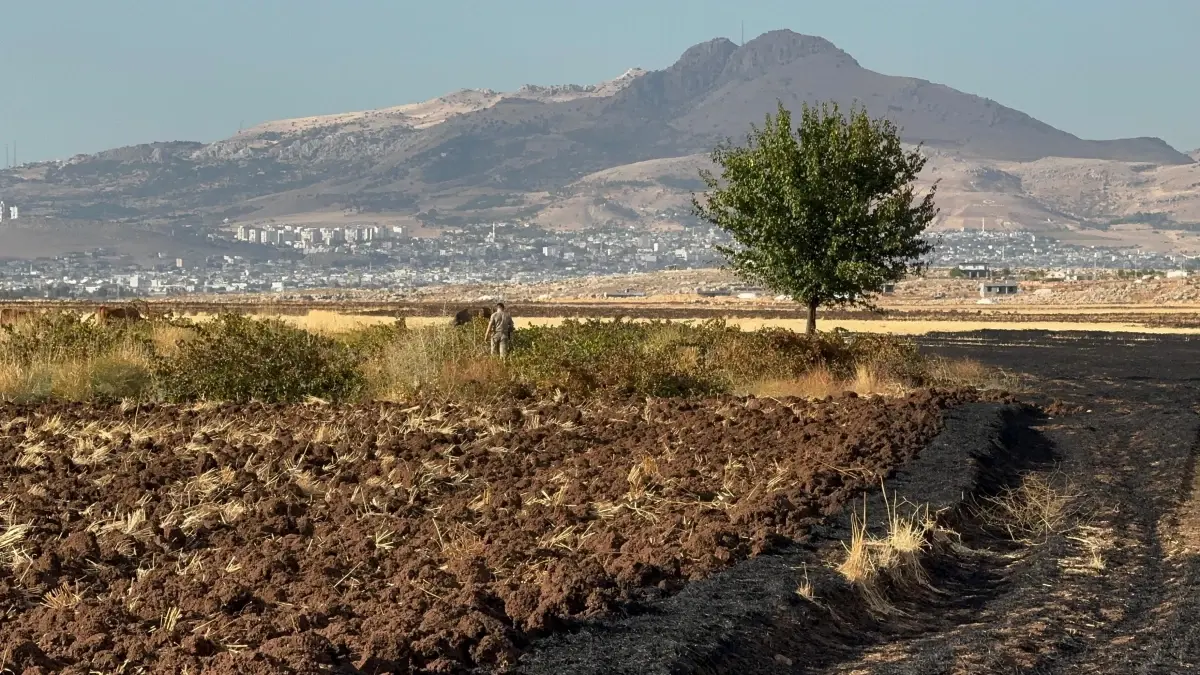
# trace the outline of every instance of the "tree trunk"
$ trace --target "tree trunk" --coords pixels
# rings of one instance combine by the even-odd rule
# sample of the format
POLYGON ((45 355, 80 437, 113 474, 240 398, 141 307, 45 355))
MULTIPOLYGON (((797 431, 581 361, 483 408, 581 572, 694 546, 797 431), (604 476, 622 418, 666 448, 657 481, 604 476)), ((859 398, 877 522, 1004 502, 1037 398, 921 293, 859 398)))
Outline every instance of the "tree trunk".
POLYGON ((819 303, 818 299, 810 299, 808 302, 807 326, 806 333, 810 336, 815 334, 816 330, 816 314, 819 303))

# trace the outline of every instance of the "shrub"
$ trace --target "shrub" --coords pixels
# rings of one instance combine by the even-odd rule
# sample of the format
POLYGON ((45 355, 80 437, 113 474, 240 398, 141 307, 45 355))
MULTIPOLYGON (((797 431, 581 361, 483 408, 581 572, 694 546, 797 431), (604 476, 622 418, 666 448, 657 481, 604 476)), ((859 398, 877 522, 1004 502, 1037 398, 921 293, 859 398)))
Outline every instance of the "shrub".
POLYGON ((350 348, 330 338, 293 327, 277 319, 260 320, 232 314, 222 314, 212 321, 194 325, 194 336, 177 344, 177 353, 170 357, 160 357, 156 360, 155 373, 163 396, 170 400, 208 399, 241 402, 252 400, 272 402, 295 402, 311 397, 333 400, 344 400, 359 395, 364 383, 357 357, 350 348))
POLYGON ((707 326, 699 328, 659 321, 640 323, 621 321, 606 322, 594 319, 582 322, 569 320, 556 327, 535 327, 517 331, 514 335, 513 367, 517 378, 538 390, 561 389, 570 393, 587 394, 597 391, 658 396, 674 396, 713 393, 727 390, 730 384, 721 372, 713 367, 712 349, 716 343, 712 334, 716 329, 707 326))
POLYGON ((924 385, 927 380, 927 361, 913 341, 888 335, 872 334, 857 334, 847 340, 845 344, 850 352, 849 362, 856 368, 861 365, 869 367, 878 375, 886 379, 912 386, 924 385))
POLYGON ((408 334, 404 318, 400 317, 394 322, 386 324, 379 324, 358 328, 335 336, 339 341, 361 356, 366 357, 376 354, 403 338, 408 334))

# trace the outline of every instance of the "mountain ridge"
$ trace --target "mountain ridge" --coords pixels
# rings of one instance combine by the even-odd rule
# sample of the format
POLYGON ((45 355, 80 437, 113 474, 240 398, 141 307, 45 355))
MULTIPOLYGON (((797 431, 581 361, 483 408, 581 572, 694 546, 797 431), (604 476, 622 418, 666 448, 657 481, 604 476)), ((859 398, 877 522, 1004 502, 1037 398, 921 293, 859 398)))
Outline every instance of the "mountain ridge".
MULTIPOLYGON (((721 139, 741 137, 780 101, 794 110, 803 102, 830 100, 861 105, 896 122, 908 143, 923 143, 928 151, 982 168, 993 162, 1039 162, 1053 157, 1171 167, 1200 161, 1200 151, 1186 156, 1158 138, 1085 140, 988 99, 917 78, 884 75, 862 67, 855 58, 824 38, 783 30, 767 32, 740 46, 722 37, 691 46, 671 66, 658 70, 631 69, 617 78, 592 85, 525 85, 514 91, 460 90, 426 101, 376 110, 269 121, 210 144, 181 141, 143 144, 0 172, 0 191, 23 204, 23 213, 53 219, 169 223, 297 217, 325 213, 331 218, 398 217, 433 226, 454 220, 541 219, 571 198, 574 183, 584 177, 620 167, 703 154, 721 139)), ((678 191, 693 181, 675 178, 664 189, 678 191)), ((1086 226, 1092 215, 1077 219, 1086 226)))

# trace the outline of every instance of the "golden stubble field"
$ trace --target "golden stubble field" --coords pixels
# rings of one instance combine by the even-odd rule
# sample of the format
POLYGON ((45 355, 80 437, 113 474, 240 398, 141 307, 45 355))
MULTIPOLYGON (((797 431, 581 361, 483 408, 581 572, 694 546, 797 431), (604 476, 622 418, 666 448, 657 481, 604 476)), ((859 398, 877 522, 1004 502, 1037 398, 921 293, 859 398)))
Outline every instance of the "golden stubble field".
MULTIPOLYGON (((987 329, 1063 331, 1089 331, 1166 334, 1200 334, 1200 328, 1169 326, 1154 326, 1139 322, 1119 321, 1075 321, 1031 320, 1026 316, 1019 322, 1007 320, 1003 317, 985 314, 956 320, 858 319, 833 318, 819 321, 818 328, 824 331, 840 329, 852 332, 889 334, 914 336, 944 332, 969 332, 987 329)), ((322 333, 335 333, 373 325, 387 324, 396 321, 391 317, 344 313, 332 310, 313 310, 301 315, 262 313, 254 316, 277 318, 301 328, 322 333)), ((805 320, 782 318, 748 318, 732 316, 726 319, 727 324, 746 330, 766 328, 782 328, 799 332, 805 330, 805 320)), ((522 317, 516 305, 514 321, 518 328, 560 324, 571 317, 567 315, 554 317, 522 317)), ((417 327, 447 324, 452 318, 444 316, 412 316, 404 318, 408 326, 417 327)), ((195 314, 188 317, 201 321, 212 318, 212 314, 195 314)), ((693 323, 703 320, 683 318, 674 320, 693 323)), ((651 319, 634 318, 634 322, 651 319)), ((1155 314, 1146 308, 1144 314, 1155 314)), ((1111 314, 1123 313, 1112 309, 1111 314)))

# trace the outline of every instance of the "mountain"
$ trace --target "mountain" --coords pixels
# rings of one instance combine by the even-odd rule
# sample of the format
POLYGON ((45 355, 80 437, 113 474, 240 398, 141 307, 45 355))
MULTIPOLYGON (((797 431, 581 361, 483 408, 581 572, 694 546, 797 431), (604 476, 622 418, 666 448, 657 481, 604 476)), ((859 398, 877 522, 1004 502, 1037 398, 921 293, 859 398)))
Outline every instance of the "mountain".
POLYGON ((1200 162, 1200 147, 1198 149, 1191 151, 1188 155, 1195 161, 1200 162))
MULTIPOLYGON (((695 172, 654 174, 664 166, 693 166, 721 138, 739 138, 781 101, 794 110, 804 101, 856 102, 898 124, 907 143, 921 143, 946 166, 1014 176, 1000 181, 1031 205, 1029 218, 1040 218, 1051 208, 1015 164, 1063 161, 1152 167, 1139 173, 1192 169, 1195 160, 1158 139, 1083 140, 999 103, 924 80, 884 75, 864 68, 851 56, 823 38, 773 30, 741 46, 722 38, 690 47, 672 66, 656 71, 633 70, 599 85, 525 86, 512 93, 466 89, 430 101, 377 110, 267 122, 215 143, 158 142, 0 171, 0 193, 23 206, 22 213, 51 220, 126 222, 142 225, 257 220, 336 222, 349 218, 405 221, 432 227, 498 219, 529 219, 560 227, 610 221, 666 222, 676 209, 658 203, 677 203, 696 187, 695 172), (653 190, 656 197, 625 203, 615 193, 605 174, 642 176, 619 190, 653 190)), ((1060 216, 1084 227, 1125 215, 1096 206, 1097 215, 1060 216)))

